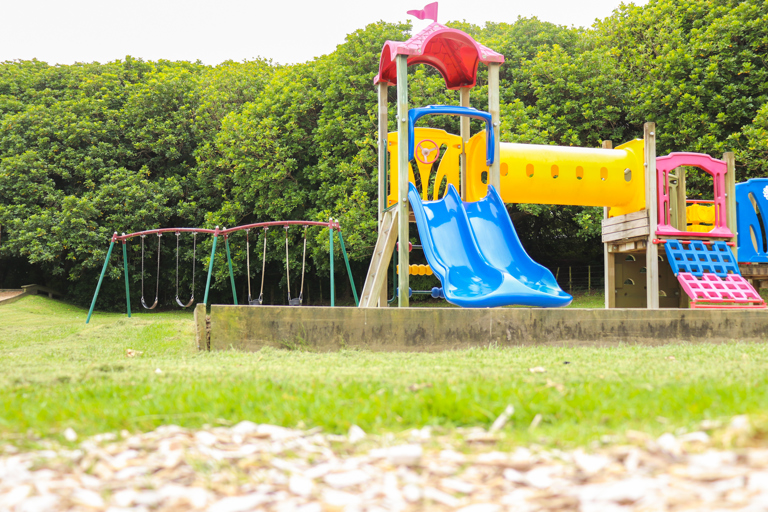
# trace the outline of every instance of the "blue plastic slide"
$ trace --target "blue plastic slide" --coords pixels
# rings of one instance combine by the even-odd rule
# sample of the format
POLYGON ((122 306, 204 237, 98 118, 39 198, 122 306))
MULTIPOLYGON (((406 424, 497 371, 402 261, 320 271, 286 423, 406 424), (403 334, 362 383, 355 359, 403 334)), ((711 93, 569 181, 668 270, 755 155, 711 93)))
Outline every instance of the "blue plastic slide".
POLYGON ((450 184, 442 200, 423 202, 415 186, 410 184, 409 195, 426 258, 434 273, 441 281, 446 300, 461 307, 495 307, 507 305, 522 305, 544 307, 559 307, 568 305, 573 298, 561 290, 549 270, 534 262, 524 250, 499 195, 491 185, 485 199, 472 203, 463 203, 455 188, 450 184))

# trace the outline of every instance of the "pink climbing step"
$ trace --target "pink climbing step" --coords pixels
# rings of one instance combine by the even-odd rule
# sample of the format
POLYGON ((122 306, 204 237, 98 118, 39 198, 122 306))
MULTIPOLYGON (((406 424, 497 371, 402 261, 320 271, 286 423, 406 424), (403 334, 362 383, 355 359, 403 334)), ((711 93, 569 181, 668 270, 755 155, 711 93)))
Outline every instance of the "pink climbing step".
POLYGON ((691 299, 691 308, 766 308, 766 304, 758 293, 749 282, 740 275, 732 274, 727 275, 724 279, 712 273, 704 273, 700 278, 688 272, 680 272, 677 277, 683 289, 691 299))

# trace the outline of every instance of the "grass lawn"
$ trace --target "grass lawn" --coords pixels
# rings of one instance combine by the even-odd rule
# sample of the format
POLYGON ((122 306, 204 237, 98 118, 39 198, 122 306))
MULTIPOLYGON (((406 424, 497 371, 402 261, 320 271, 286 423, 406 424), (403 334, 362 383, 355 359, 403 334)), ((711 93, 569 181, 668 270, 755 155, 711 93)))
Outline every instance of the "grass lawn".
POLYGON ((146 430, 169 423, 190 427, 232 423, 244 420, 344 432, 354 423, 369 432, 384 432, 431 425, 448 430, 461 426, 488 426, 511 403, 516 410, 505 431, 508 442, 536 442, 551 445, 572 446, 588 443, 606 434, 622 436, 629 428, 655 434, 680 428, 695 429, 703 419, 726 419, 737 414, 750 414, 758 426, 768 424, 764 418, 768 402, 768 345, 740 343, 691 345, 591 347, 537 347, 471 350, 439 353, 375 353, 355 351, 322 354, 269 349, 256 353, 227 352, 201 353, 195 349, 191 312, 141 313, 128 320, 124 315, 97 312, 86 327, 85 310, 41 297, 28 297, 0 309, 0 440, 23 445, 38 435, 60 436, 65 427, 73 427, 81 436, 105 431, 146 430), (144 353, 131 358, 125 354, 128 349, 144 353), (529 428, 536 415, 541 415, 536 429, 529 428), (542 366, 544 373, 529 371, 542 366))

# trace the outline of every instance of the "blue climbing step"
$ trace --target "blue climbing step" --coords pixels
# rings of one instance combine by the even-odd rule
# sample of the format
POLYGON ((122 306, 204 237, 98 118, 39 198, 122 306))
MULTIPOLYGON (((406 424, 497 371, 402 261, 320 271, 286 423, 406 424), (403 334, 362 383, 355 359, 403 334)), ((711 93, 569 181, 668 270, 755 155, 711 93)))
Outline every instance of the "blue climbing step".
POLYGON ((702 277, 705 273, 714 274, 720 277, 724 278, 731 274, 741 275, 735 257, 726 242, 721 241, 707 242, 691 240, 693 241, 668 240, 665 244, 665 248, 671 268, 676 276, 684 272, 698 277, 702 277))

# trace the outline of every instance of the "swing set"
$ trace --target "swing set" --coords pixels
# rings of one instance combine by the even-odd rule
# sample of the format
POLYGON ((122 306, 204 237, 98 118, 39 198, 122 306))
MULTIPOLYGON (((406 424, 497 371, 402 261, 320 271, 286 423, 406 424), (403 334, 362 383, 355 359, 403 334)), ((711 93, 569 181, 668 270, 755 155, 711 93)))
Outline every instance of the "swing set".
POLYGON ((111 238, 109 248, 87 317, 86 324, 90 321, 107 267, 115 244, 122 241, 127 314, 131 318, 131 308, 127 258, 127 243, 131 238, 140 237, 142 261, 141 288, 141 303, 144 308, 150 310, 155 309, 159 303, 161 241, 164 233, 174 233, 176 237, 176 303, 183 308, 189 307, 195 302, 194 289, 197 234, 209 234, 213 236, 213 240, 203 303, 209 305, 208 299, 217 243, 220 236, 224 238, 234 305, 238 305, 229 241, 229 235, 239 231, 246 231, 246 261, 247 271, 248 305, 257 306, 263 305, 263 296, 268 230, 273 227, 283 227, 285 231, 286 271, 289 306, 299 306, 303 305, 303 294, 307 240, 307 229, 311 226, 320 226, 328 229, 330 238, 330 282, 331 306, 335 307, 334 250, 334 232, 338 233, 339 240, 356 306, 359 302, 340 226, 337 220, 331 219, 327 222, 301 221, 276 221, 251 224, 226 229, 182 228, 164 228, 119 235, 116 231, 111 238), (292 299, 290 285, 289 242, 289 231, 292 226, 303 226, 302 276, 298 297, 292 299), (188 302, 183 302, 179 295, 179 266, 180 240, 182 233, 191 233, 193 238, 192 278, 191 295, 188 302), (154 302, 149 306, 145 299, 144 274, 145 238, 151 235, 157 235, 157 259, 156 292, 154 302), (260 292, 257 299, 252 299, 251 286, 250 255, 250 230, 261 229, 263 233, 262 271, 260 292))

